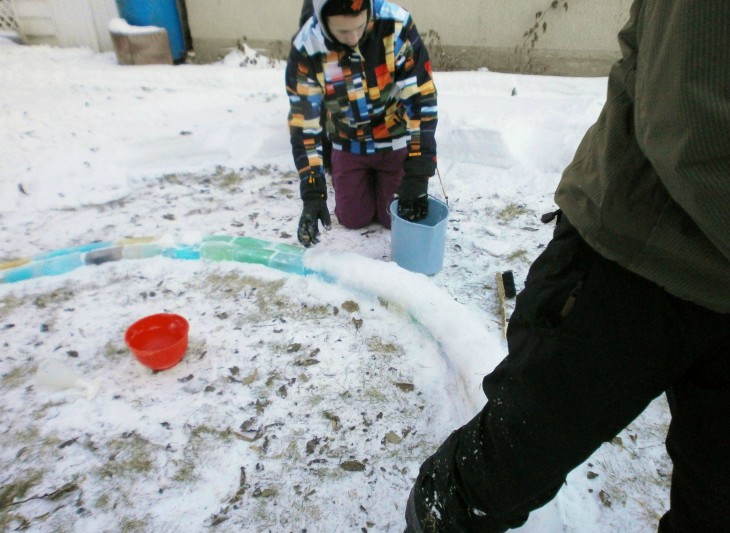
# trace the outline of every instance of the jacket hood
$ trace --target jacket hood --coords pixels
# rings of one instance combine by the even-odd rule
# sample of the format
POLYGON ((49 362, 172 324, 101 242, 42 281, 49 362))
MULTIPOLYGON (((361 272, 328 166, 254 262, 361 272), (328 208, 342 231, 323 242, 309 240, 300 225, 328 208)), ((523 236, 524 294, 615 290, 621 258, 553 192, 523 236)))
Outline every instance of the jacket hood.
MULTIPOLYGON (((332 42, 338 42, 329 33, 327 25, 323 19, 321 14, 324 7, 330 0, 313 0, 314 14, 318 22, 322 32, 326 39, 332 42)), ((369 18, 368 22, 374 18, 376 3, 379 3, 383 0, 366 0, 369 5, 369 18)))

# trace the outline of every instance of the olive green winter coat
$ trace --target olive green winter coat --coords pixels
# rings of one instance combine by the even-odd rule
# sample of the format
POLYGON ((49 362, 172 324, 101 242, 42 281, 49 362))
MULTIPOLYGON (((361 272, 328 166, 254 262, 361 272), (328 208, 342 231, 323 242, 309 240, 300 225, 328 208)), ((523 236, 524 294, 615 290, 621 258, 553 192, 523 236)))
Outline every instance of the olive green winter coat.
POLYGON ((623 58, 611 70, 606 104, 596 124, 587 132, 570 166, 565 171, 556 193, 557 203, 586 241, 605 257, 654 282, 673 295, 722 313, 730 313, 730 0, 639 0, 633 4, 630 20, 619 35, 623 58))

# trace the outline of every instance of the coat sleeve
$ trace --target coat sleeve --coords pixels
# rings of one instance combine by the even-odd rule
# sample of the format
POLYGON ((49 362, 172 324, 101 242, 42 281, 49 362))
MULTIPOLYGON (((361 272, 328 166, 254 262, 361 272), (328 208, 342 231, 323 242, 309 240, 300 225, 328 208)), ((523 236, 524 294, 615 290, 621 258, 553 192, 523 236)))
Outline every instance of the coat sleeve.
POLYGON ((668 192, 726 258, 730 259, 730 60, 730 3, 726 0, 709 0, 702 2, 690 0, 677 0, 673 2, 645 2, 645 23, 639 27, 638 40, 639 53, 637 62, 635 123, 637 138, 642 150, 655 168, 668 192))
POLYGON ((300 179, 300 192, 303 199, 316 192, 318 197, 326 193, 323 168, 321 139, 322 131, 320 120, 323 98, 323 90, 317 79, 314 63, 311 58, 292 46, 286 70, 286 85, 290 106, 288 120, 293 157, 300 179))
POLYGON ((428 52, 412 18, 409 16, 400 34, 396 38, 402 45, 396 57, 396 75, 395 80, 399 90, 399 97, 406 111, 410 136, 408 161, 418 157, 421 163, 417 167, 431 167, 429 176, 433 175, 436 165, 436 146, 435 133, 438 120, 437 107, 437 93, 433 78, 432 68, 428 52))

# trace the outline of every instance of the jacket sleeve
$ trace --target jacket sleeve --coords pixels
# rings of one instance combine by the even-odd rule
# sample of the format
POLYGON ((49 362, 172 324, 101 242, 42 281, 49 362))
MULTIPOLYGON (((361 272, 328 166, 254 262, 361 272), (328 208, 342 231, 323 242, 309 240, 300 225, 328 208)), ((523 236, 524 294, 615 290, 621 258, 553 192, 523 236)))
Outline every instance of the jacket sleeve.
POLYGON ((290 107, 288 119, 293 158, 300 178, 300 192, 303 199, 310 197, 316 193, 317 197, 326 197, 326 187, 324 177, 321 140, 322 130, 320 119, 323 97, 323 90, 317 79, 312 59, 293 46, 292 47, 286 70, 286 84, 290 107))
POLYGON ((406 111, 410 136, 409 151, 406 168, 411 164, 414 168, 429 169, 428 177, 435 173, 437 152, 436 148, 435 133, 438 120, 437 109, 437 92, 433 79, 431 62, 426 48, 411 16, 409 16, 400 34, 396 38, 402 45, 396 57, 396 73, 395 80, 399 90, 399 97, 406 111))
POLYGON ((645 23, 639 27, 638 40, 639 53, 636 74, 636 106, 634 119, 638 142, 660 177, 668 192, 726 258, 730 259, 730 60, 730 3, 726 0, 708 0, 703 2, 677 0, 669 3, 645 2, 645 23))

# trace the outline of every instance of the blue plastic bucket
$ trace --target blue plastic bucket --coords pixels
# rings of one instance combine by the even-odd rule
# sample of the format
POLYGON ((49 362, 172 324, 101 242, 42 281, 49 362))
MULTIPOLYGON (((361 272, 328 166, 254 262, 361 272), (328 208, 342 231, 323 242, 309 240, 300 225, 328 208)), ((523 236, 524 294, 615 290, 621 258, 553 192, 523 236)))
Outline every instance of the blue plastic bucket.
POLYGON ((443 263, 446 231, 449 209, 447 204, 433 197, 428 197, 428 215, 425 219, 415 222, 408 221, 398 216, 397 211, 398 200, 393 201, 390 206, 391 222, 391 259, 401 267, 411 271, 431 275, 435 274, 441 270, 443 263))
POLYGON ((154 26, 164 28, 167 32, 170 45, 172 58, 175 63, 180 63, 185 59, 186 47, 181 19, 176 0, 116 0, 117 7, 120 15, 129 24, 135 26, 154 26))

